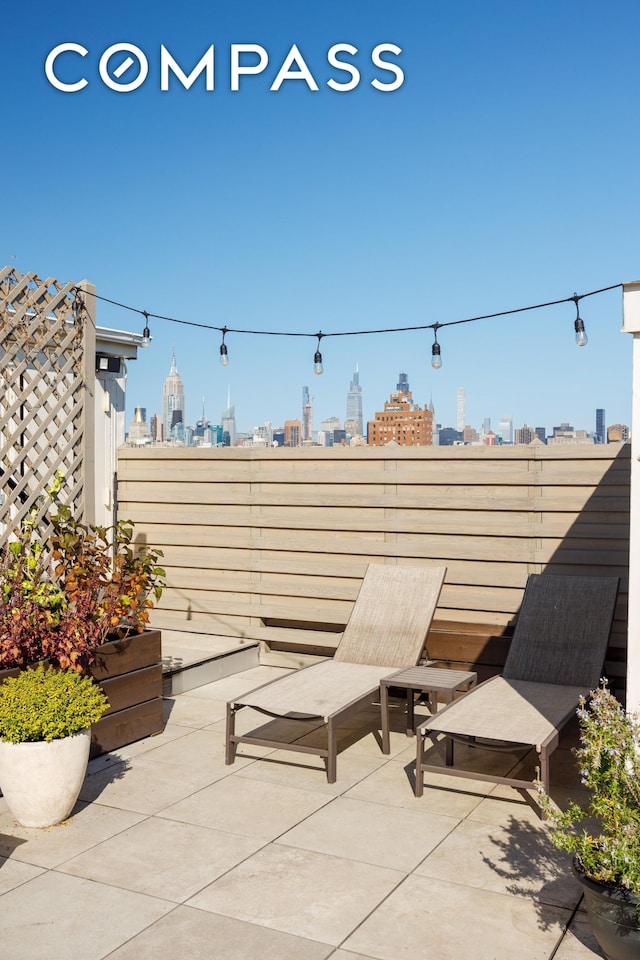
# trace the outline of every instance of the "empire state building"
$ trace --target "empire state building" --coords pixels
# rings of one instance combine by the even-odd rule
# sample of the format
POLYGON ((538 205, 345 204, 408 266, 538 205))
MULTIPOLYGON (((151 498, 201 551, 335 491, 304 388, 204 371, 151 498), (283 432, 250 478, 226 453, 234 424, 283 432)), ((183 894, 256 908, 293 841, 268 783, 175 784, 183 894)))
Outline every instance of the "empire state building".
POLYGON ((182 379, 178 373, 176 364, 175 351, 173 351, 170 371, 164 383, 162 412, 163 432, 164 439, 169 440, 174 436, 176 425, 184 423, 184 414, 185 406, 184 387, 182 379))

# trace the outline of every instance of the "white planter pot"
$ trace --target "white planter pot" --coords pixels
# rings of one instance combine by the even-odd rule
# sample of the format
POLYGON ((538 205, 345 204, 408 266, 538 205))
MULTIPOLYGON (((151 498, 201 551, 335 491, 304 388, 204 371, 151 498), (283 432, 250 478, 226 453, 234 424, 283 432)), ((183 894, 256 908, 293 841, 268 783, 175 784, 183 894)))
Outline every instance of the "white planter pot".
POLYGON ((14 817, 25 827, 44 827, 59 823, 67 817, 74 806, 85 778, 90 746, 90 729, 86 729, 72 736, 58 740, 21 743, 15 744, 0 740, 0 788, 14 817))

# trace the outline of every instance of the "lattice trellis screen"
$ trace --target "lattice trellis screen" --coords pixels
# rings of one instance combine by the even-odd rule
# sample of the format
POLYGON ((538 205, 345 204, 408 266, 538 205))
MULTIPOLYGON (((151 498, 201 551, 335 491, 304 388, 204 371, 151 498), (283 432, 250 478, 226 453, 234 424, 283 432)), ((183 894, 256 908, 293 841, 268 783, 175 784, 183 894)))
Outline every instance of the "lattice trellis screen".
POLYGON ((44 516, 48 503, 44 493, 59 469, 64 473, 66 480, 62 499, 71 506, 77 516, 91 519, 93 500, 93 394, 95 351, 95 322, 81 290, 74 282, 63 284, 52 278, 42 280, 34 273, 19 274, 9 266, 0 271, 0 544, 6 540, 33 506, 44 516))

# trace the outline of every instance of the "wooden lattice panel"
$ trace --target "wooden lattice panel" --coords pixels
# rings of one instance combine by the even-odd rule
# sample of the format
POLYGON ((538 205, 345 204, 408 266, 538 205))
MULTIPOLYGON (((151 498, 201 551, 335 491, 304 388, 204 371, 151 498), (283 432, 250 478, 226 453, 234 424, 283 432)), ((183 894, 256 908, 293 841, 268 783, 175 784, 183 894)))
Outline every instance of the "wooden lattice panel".
POLYGON ((47 509, 46 491, 59 469, 66 477, 64 500, 81 516, 84 507, 85 409, 85 331, 87 315, 81 292, 72 282, 63 285, 54 279, 41 280, 33 273, 20 274, 8 266, 0 272, 0 502, 0 543, 7 539, 34 504, 42 517, 47 509))

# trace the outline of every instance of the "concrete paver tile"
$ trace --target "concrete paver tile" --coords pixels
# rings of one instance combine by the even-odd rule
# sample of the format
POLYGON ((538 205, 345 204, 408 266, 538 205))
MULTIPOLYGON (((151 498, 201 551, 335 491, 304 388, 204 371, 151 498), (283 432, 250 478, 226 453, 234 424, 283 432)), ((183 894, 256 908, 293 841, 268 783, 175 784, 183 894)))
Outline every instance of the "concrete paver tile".
POLYGON ((247 780, 235 774, 161 811, 160 817, 212 828, 245 837, 251 837, 265 842, 276 838, 325 804, 328 798, 325 794, 279 784, 264 783, 258 780, 247 780))
POLYGON ((171 902, 148 897, 112 887, 50 871, 7 893, 3 896, 2 948, 4 957, 16 960, 100 960, 172 909, 171 902))
POLYGON ((28 863, 21 862, 12 858, 0 857, 0 896, 29 881, 43 873, 43 869, 28 863))
POLYGON ((194 960, 211 960, 215 956, 227 960, 324 960, 330 955, 334 956, 332 946, 249 923, 184 906, 181 906, 110 955, 109 960, 156 960, 160 957, 194 960))
POLYGON ((354 799, 338 797, 278 839, 279 843, 397 869, 408 873, 442 841, 458 823, 456 819, 434 814, 425 817, 422 811, 388 807, 354 799))
POLYGON ((267 666, 257 666, 204 685, 181 695, 191 699, 216 700, 225 703, 235 698, 240 698, 245 693, 281 676, 291 673, 291 669, 267 666))
POLYGON ((124 810, 119 810, 96 803, 88 804, 79 803, 66 821, 48 828, 30 828, 19 825, 8 812, 0 813, 0 856, 10 856, 13 861, 19 861, 46 868, 54 868, 69 859, 93 848, 101 842, 122 832, 143 819, 143 815, 124 810))
POLYGON ((503 826, 487 824, 470 819, 463 821, 416 869, 415 874, 438 880, 460 882, 460 865, 464 863, 464 882, 467 886, 525 898, 572 909, 577 905, 581 895, 579 884, 572 878, 568 855, 556 849, 550 842, 547 828, 541 822, 533 823, 511 817, 503 826))
POLYGON ((190 696, 186 694, 182 694, 174 698, 164 698, 163 709, 166 726, 185 726, 197 728, 201 728, 226 717, 226 703, 190 696))
POLYGON ((88 773, 92 774, 118 763, 126 762, 132 758, 140 756, 147 752, 156 748, 160 745, 190 734, 193 727, 165 724, 162 732, 127 745, 101 755, 91 760, 88 766, 88 773))
POLYGON ((164 821, 151 817, 69 861, 59 868, 63 872, 177 902, 182 902, 253 853, 261 846, 261 841, 176 821, 164 821))
POLYGON ((388 758, 381 754, 365 754, 346 752, 337 756, 337 778, 334 784, 328 784, 324 760, 318 756, 282 750, 276 750, 264 759, 242 769, 238 775, 244 777, 274 783, 279 783, 326 794, 332 796, 337 796, 367 777, 376 769, 388 763, 388 758))
POLYGON ((467 816, 478 804, 482 798, 482 794, 490 788, 490 784, 479 781, 466 781, 463 787, 451 790, 451 778, 442 778, 437 775, 432 775, 432 784, 439 789, 426 788, 422 797, 416 798, 414 792, 414 769, 406 768, 392 759, 384 765, 375 770, 366 778, 345 793, 348 797, 421 811, 426 815, 433 813, 459 818, 467 816))
POLYGON ((595 960, 605 957, 593 934, 588 920, 585 914, 579 911, 573 919, 555 955, 553 960, 595 960))
POLYGON ((190 900, 189 905, 242 920, 249 921, 299 936, 339 945, 394 888, 403 878, 403 873, 385 868, 362 864, 355 861, 274 844, 262 849, 190 900))
POLYGON ((202 729, 192 730, 185 736, 165 742, 160 742, 144 754, 145 760, 163 763, 172 763, 185 764, 191 767, 218 767, 224 764, 224 742, 218 733, 202 729))
POLYGON ((548 960, 570 915, 568 911, 520 898, 412 875, 341 945, 343 949, 381 960, 397 960, 401 957, 418 957, 428 955, 439 960, 458 960, 469 957, 475 960, 548 960))
MULTIPOLYGON (((97 800, 101 804, 151 815, 216 781, 229 775, 230 770, 221 759, 218 764, 188 763, 160 763, 141 756, 134 761, 86 777, 79 799, 89 802, 97 800)), ((241 765, 250 761, 241 758, 236 762, 241 765)))

